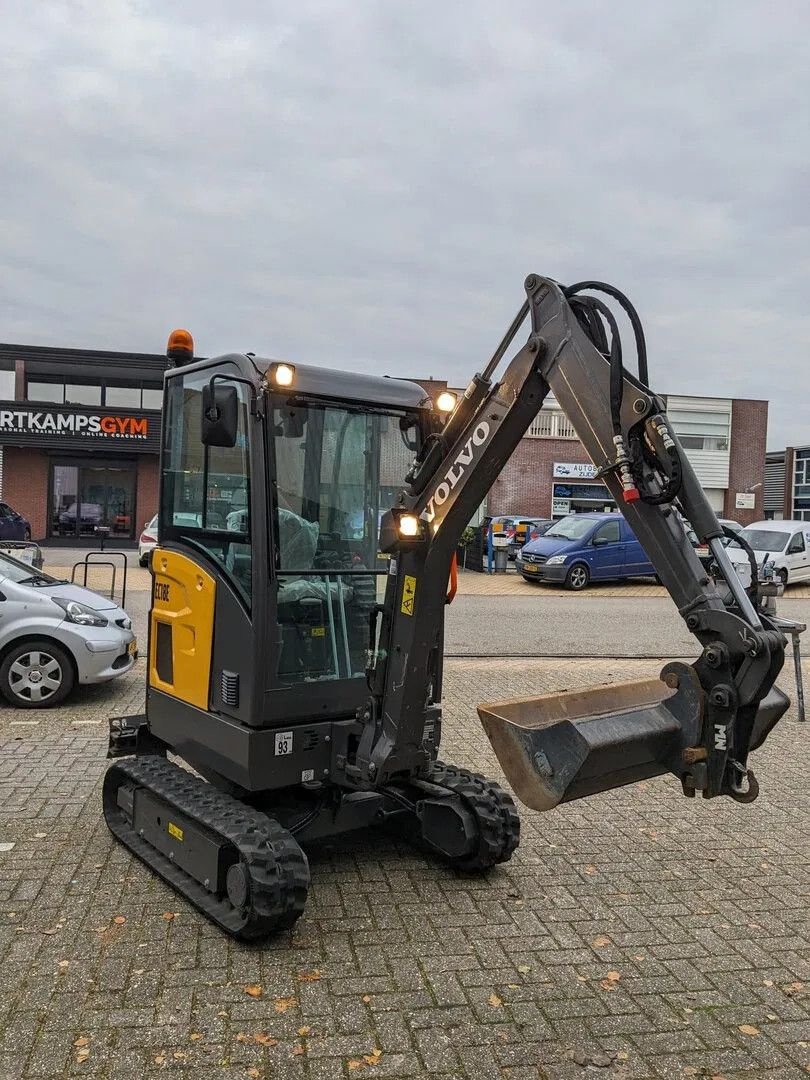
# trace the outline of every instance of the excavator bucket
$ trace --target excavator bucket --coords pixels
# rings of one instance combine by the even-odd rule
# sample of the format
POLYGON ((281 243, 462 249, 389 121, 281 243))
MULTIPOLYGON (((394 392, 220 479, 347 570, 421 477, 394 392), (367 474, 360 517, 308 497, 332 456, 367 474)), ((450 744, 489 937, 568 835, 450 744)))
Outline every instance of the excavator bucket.
MULTIPOLYGON (((670 772, 682 775, 685 749, 700 745, 703 693, 694 671, 686 664, 669 664, 659 678, 615 684, 584 691, 572 691, 479 705, 478 714, 507 778, 520 801, 533 810, 548 810, 559 804, 670 772)), ((759 706, 751 746, 756 749, 788 708, 790 700, 775 687, 759 706)))

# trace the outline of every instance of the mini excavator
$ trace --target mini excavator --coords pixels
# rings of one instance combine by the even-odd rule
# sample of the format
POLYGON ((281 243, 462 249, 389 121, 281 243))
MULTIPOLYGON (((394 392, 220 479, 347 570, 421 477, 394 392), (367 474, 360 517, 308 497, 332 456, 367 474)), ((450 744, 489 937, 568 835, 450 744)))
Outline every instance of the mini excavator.
POLYGON ((114 836, 209 918, 237 939, 256 939, 292 925, 304 910, 310 878, 306 846, 352 830, 386 826, 465 872, 483 872, 509 859, 519 843, 520 822, 513 800, 495 781, 440 761, 444 611, 453 591, 454 558, 460 536, 550 392, 560 404, 700 647, 695 663, 667 663, 659 679, 479 706, 481 721, 518 800, 537 811, 661 774, 675 774, 685 795, 751 802, 759 789, 748 759, 784 714, 790 701, 774 684, 784 660, 786 639, 730 565, 721 527, 668 420, 663 400, 648 388, 646 346, 638 315, 623 294, 599 281, 565 286, 535 274, 525 280, 525 302, 489 362, 457 399, 445 392, 434 402, 413 382, 233 354, 195 361, 190 333, 177 330, 170 336, 164 398, 158 545, 153 554, 146 713, 110 720, 109 765, 103 787, 104 816, 114 836), (639 375, 624 366, 616 303, 626 312, 634 333, 639 375), (707 576, 683 528, 683 517, 713 553, 719 582, 707 576), (526 319, 529 337, 495 377, 526 319))

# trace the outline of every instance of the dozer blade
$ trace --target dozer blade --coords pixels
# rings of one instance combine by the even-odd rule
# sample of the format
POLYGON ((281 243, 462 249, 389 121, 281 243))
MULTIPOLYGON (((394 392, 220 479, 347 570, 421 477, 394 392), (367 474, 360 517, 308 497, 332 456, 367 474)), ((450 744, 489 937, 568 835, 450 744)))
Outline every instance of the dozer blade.
MULTIPOLYGON (((548 810, 559 804, 670 772, 680 777, 684 772, 684 749, 699 746, 702 728, 703 692, 694 670, 686 664, 669 664, 660 677, 584 690, 479 705, 479 716, 505 774, 520 801, 533 810, 548 810)), ((751 747, 759 746, 789 706, 789 700, 775 687, 759 706, 751 747)))

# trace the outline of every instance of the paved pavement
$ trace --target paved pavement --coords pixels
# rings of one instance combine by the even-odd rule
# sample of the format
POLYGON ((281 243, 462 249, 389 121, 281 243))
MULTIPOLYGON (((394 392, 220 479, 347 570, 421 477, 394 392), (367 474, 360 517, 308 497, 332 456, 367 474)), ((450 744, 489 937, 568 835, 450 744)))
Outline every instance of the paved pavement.
MULTIPOLYGON (((108 717, 140 707, 144 661, 136 671, 108 687, 87 690, 56 713, 0 710, 0 845, 0 901, 0 1077, 153 1078, 164 1074, 318 1080, 358 1077, 526 1080, 581 1078, 740 1077, 780 1080, 806 1075, 810 1064, 810 800, 805 767, 808 732, 788 716, 756 758, 763 794, 752 807, 684 800, 671 779, 654 780, 540 815, 522 809, 523 841, 511 863, 483 880, 456 875, 433 860, 374 834, 312 850, 313 886, 306 914, 294 931, 255 949, 230 942, 112 842, 101 820, 99 802, 108 717)), ((474 713, 479 701, 653 675, 655 662, 542 660, 450 659, 446 669, 445 759, 497 775, 499 770, 474 713)), ((133 616, 142 626, 148 595, 133 591, 133 616)))

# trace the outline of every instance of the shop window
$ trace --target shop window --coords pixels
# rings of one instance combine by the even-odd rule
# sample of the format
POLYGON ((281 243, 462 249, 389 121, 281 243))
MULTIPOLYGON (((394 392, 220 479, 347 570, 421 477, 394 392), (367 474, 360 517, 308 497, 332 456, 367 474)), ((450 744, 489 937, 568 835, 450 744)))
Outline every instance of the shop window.
POLYGON ((14 370, 6 369, 0 369, 0 400, 11 401, 15 400, 15 374, 14 370))
POLYGON ((105 405, 126 408, 141 408, 141 388, 132 386, 112 386, 108 385, 105 390, 105 405))
POLYGON ((63 404, 65 399, 65 389, 64 384, 56 383, 28 381, 26 397, 28 401, 38 401, 63 404))
POLYGON ((84 384, 65 384, 65 403, 92 406, 99 406, 101 403, 101 387, 98 385, 84 384))
POLYGON ((142 392, 142 405, 143 409, 158 410, 162 409, 163 393, 162 389, 148 388, 144 388, 142 392))

